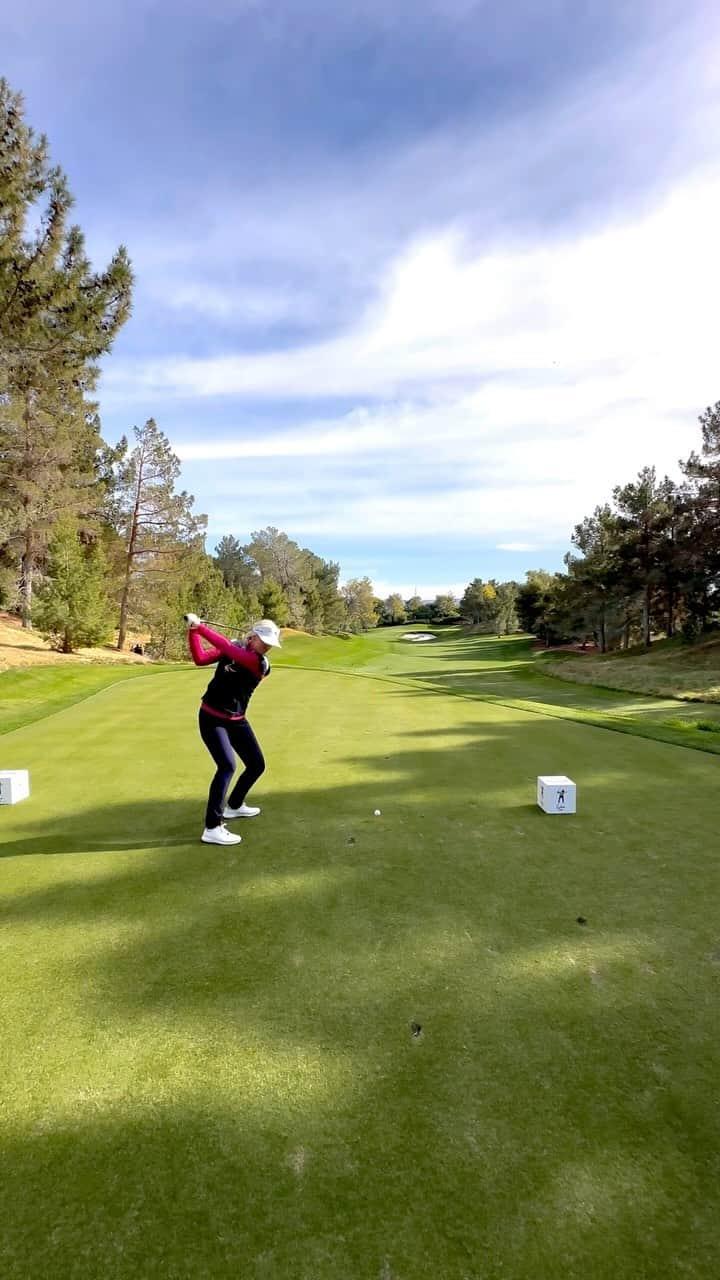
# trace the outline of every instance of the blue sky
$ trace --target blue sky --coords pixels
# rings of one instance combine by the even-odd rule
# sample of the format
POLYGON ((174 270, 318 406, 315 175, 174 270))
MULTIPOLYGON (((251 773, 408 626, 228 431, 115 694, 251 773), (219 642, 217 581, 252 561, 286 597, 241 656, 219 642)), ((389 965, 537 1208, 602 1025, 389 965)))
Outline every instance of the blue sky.
POLYGON ((720 8, 709 0, 508 0, 344 0, 131 0, 122 5, 28 0, 0 18, 1 72, 25 94, 30 122, 49 135, 53 157, 68 173, 91 252, 98 265, 123 241, 138 272, 134 314, 103 367, 101 408, 105 438, 113 440, 153 415, 183 461, 183 482, 209 517, 209 547, 225 532, 242 539, 271 523, 342 566, 343 577, 369 573, 380 593, 461 589, 472 576, 521 577, 529 567, 560 568, 573 525, 647 462, 671 473, 698 441, 697 414, 720 395, 717 350, 720 200, 720 8))

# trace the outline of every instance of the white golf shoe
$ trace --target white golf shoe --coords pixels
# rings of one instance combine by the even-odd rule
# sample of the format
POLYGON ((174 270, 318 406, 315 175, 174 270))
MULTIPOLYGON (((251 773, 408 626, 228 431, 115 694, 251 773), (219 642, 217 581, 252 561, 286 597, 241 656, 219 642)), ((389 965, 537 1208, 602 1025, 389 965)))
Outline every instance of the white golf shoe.
POLYGON ((261 812, 261 808, 250 806, 244 803, 240 807, 234 808, 226 806, 223 813, 224 819, 247 818, 252 818, 258 816, 261 812))
POLYGON ((203 843, 222 845, 226 846, 238 844, 242 841, 242 837, 230 832, 223 823, 218 826, 213 828, 205 828, 200 839, 203 843))

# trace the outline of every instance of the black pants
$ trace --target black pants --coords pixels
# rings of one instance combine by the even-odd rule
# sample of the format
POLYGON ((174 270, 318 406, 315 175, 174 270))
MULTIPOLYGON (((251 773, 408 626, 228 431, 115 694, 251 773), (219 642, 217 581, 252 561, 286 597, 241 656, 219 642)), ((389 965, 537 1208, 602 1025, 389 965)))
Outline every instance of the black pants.
POLYGON ((201 709, 199 715, 200 735, 218 768, 210 785, 205 821, 206 828, 214 828, 222 823, 226 795, 236 768, 235 753, 245 766, 226 802, 230 807, 237 808, 242 805, 251 787, 266 769, 264 757, 250 724, 245 720, 223 720, 201 709))

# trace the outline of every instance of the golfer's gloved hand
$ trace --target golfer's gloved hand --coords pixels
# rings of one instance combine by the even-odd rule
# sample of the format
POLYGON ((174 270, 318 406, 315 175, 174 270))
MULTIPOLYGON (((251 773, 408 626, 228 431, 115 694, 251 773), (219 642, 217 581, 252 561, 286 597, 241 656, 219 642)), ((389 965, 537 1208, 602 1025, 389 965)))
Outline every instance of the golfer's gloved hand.
POLYGON ((201 620, 198 615, 191 613, 184 614, 184 620, 189 628, 194 628, 201 624, 201 620))

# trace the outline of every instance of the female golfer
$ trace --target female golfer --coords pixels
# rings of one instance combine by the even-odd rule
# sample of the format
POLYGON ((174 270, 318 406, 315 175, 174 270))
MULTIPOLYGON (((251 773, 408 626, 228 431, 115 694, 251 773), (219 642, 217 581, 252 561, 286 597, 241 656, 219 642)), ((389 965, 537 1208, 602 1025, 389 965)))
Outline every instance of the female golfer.
POLYGON ((188 640, 193 660, 198 667, 217 663, 217 668, 202 700, 199 715, 200 734, 217 767, 210 786, 202 841, 210 844, 233 845, 241 842, 241 836, 231 833, 222 819, 257 817, 261 809, 245 804, 248 792, 265 770, 265 760, 252 729, 245 717, 247 705, 256 687, 270 672, 270 665, 265 655, 270 648, 281 646, 279 629, 273 621, 263 620, 254 625, 244 645, 230 640, 207 627, 196 615, 187 614, 188 640), (245 766, 225 805, 225 797, 236 768, 235 753, 245 766), (201 638, 213 647, 207 650, 202 647, 201 638))

